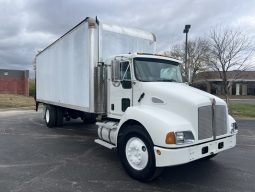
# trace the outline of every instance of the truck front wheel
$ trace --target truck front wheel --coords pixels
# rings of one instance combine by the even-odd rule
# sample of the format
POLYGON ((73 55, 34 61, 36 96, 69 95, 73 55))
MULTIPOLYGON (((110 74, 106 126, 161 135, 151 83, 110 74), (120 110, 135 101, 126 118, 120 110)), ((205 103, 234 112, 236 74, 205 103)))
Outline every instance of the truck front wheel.
POLYGON ((56 109, 55 107, 50 105, 46 105, 45 112, 45 120, 47 127, 52 128, 52 127, 56 126, 56 109))
POLYGON ((135 125, 130 127, 126 128, 120 139, 118 149, 120 158, 124 168, 129 175, 134 178, 141 181, 148 181, 152 180, 158 176, 162 171, 162 169, 155 167, 155 157, 153 149, 153 144, 150 138, 146 132, 138 125, 135 125))

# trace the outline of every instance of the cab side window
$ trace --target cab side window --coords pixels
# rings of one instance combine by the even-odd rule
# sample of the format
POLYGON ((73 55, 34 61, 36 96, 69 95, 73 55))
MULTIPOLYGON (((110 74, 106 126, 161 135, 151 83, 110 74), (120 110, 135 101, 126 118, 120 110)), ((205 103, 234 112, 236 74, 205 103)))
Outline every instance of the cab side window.
POLYGON ((131 74, 129 62, 121 62, 120 65, 120 75, 122 87, 125 89, 130 89, 131 87, 131 74))

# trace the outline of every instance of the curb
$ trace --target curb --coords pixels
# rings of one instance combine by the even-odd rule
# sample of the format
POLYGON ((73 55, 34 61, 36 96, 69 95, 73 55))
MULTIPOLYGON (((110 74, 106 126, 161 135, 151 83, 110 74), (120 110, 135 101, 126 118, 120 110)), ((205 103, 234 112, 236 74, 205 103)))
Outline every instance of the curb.
POLYGON ((24 107, 10 108, 0 108, 0 112, 8 111, 19 110, 35 110, 35 106, 27 106, 29 107, 24 107))
POLYGON ((243 117, 245 118, 236 118, 234 119, 238 121, 241 120, 254 120, 255 122, 255 118, 251 118, 247 117, 248 118, 243 117))

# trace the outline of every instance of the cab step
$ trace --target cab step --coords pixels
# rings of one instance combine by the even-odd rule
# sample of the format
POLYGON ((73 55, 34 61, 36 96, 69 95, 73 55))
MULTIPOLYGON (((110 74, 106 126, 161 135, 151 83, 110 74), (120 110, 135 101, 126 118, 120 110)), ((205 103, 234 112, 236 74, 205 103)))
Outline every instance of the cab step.
POLYGON ((94 140, 95 142, 96 143, 105 147, 109 149, 111 149, 111 150, 116 148, 116 146, 107 142, 100 139, 96 139, 94 140))

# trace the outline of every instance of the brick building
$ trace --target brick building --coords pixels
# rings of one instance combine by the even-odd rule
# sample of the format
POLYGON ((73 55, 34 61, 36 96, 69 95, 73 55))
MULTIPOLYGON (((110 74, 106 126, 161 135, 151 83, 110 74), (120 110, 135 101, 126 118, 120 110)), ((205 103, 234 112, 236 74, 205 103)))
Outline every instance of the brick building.
MULTIPOLYGON (((243 96, 247 96, 248 95, 255 96, 255 71, 229 71, 228 73, 227 71, 227 76, 230 82, 231 82, 230 87, 230 95, 235 95, 239 96, 239 95, 243 96)), ((222 95, 223 93, 222 79, 220 77, 219 73, 214 71, 206 71, 208 72, 204 72, 198 73, 197 77, 194 82, 194 86, 201 89, 213 94, 218 95, 222 95)))
POLYGON ((29 71, 27 70, 14 70, 0 69, 0 93, 13 94, 17 94, 27 96, 29 96, 29 71))

